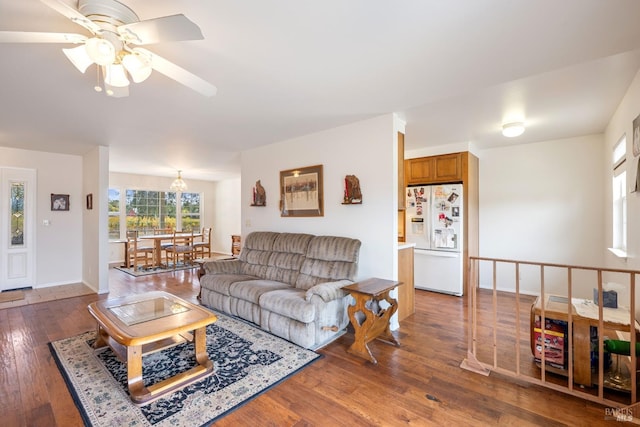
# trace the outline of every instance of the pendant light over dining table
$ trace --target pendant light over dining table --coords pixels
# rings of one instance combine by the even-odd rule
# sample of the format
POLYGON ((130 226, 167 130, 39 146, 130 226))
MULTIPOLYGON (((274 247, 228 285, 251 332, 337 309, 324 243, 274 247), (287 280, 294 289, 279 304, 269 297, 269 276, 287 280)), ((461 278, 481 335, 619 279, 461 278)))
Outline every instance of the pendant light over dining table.
POLYGON ((183 180, 181 176, 181 172, 180 169, 178 172, 178 176, 172 183, 170 187, 171 192, 172 191, 181 192, 187 191, 188 187, 184 180, 183 180))

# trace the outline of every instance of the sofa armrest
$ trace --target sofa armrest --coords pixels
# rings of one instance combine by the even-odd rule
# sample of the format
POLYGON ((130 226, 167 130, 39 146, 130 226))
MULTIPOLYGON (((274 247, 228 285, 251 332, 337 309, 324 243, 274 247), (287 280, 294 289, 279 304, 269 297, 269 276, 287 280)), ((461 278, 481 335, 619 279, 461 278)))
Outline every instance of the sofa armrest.
POLYGON ((318 284, 312 287, 306 291, 305 296, 305 301, 310 301, 313 296, 316 295, 320 297, 323 301, 328 302, 343 297, 347 294, 342 289, 342 287, 349 285, 353 283, 353 281, 347 280, 339 280, 341 281, 326 282, 318 284))
POLYGON ((240 270, 241 262, 239 259, 235 259, 231 260, 219 260, 204 262, 203 267, 205 274, 240 274, 240 270))

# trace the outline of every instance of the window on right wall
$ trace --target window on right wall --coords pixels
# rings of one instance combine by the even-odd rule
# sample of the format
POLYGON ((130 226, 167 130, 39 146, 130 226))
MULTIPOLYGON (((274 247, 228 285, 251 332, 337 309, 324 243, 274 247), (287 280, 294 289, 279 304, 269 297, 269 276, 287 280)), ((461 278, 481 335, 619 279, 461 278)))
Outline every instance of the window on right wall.
POLYGON ((626 257, 627 243, 627 197, 626 168, 622 167, 626 159, 626 135, 614 146, 613 155, 612 196, 612 246, 609 250, 619 257, 626 257))

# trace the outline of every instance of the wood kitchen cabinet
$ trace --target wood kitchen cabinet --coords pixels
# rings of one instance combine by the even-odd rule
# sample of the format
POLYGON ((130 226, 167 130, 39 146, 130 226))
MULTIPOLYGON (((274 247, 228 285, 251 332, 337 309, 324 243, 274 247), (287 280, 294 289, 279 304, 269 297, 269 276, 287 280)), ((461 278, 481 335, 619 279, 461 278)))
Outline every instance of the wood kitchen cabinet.
POLYGON ((403 283, 403 286, 398 287, 398 321, 400 321, 415 313, 415 298, 414 275, 414 246, 401 246, 398 250, 398 281, 403 283))
POLYGON ((463 181, 463 175, 466 168, 464 152, 443 155, 410 159, 405 162, 405 172, 406 180, 408 185, 419 184, 427 184, 446 183, 463 181))

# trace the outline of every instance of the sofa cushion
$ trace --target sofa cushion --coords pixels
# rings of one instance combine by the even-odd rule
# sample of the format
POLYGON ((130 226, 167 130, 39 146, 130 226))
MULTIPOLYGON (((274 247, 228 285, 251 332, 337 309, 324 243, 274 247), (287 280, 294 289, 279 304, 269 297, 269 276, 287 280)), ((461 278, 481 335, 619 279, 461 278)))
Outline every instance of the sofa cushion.
POLYGON ((305 259, 301 267, 300 272, 296 281, 295 287, 306 290, 319 283, 340 280, 354 280, 357 270, 357 266, 359 251, 361 244, 359 240, 342 237, 328 236, 317 236, 311 239, 305 259))
POLYGON ((242 300, 257 304, 259 303, 259 298, 263 293, 284 288, 290 288, 290 285, 281 282, 262 279, 254 279, 256 280, 238 281, 229 286, 229 294, 232 296, 242 300))
POLYGON ((294 319, 303 323, 308 323, 313 322, 316 316, 316 308, 314 304, 305 300, 305 291, 300 289, 292 288, 288 288, 269 292, 262 294, 259 300, 260 307, 264 310, 268 310, 286 317, 294 319))
POLYGON ((232 260, 216 260, 205 262, 203 265, 206 274, 240 274, 240 269, 241 263, 237 258, 232 260))
POLYGON ((247 237, 239 257, 241 264, 241 273, 258 277, 266 277, 266 272, 273 247, 274 242, 280 233, 270 232, 252 232, 247 237))
POLYGON ((212 275, 205 274, 200 279, 200 285, 204 288, 227 296, 231 296, 230 288, 233 283, 247 281, 257 279, 256 276, 231 274, 218 274, 212 275))
POLYGON ((347 293, 341 289, 343 287, 352 284, 353 282, 349 280, 340 280, 340 281, 321 283, 317 284, 310 288, 305 292, 305 299, 309 302, 314 295, 319 296, 323 301, 328 302, 340 298, 344 297, 347 293))
POLYGON ((308 234, 282 233, 275 239, 272 252, 269 258, 268 265, 265 275, 268 280, 280 281, 289 284, 293 286, 296 282, 300 268, 304 260, 308 245, 313 236, 308 234))

